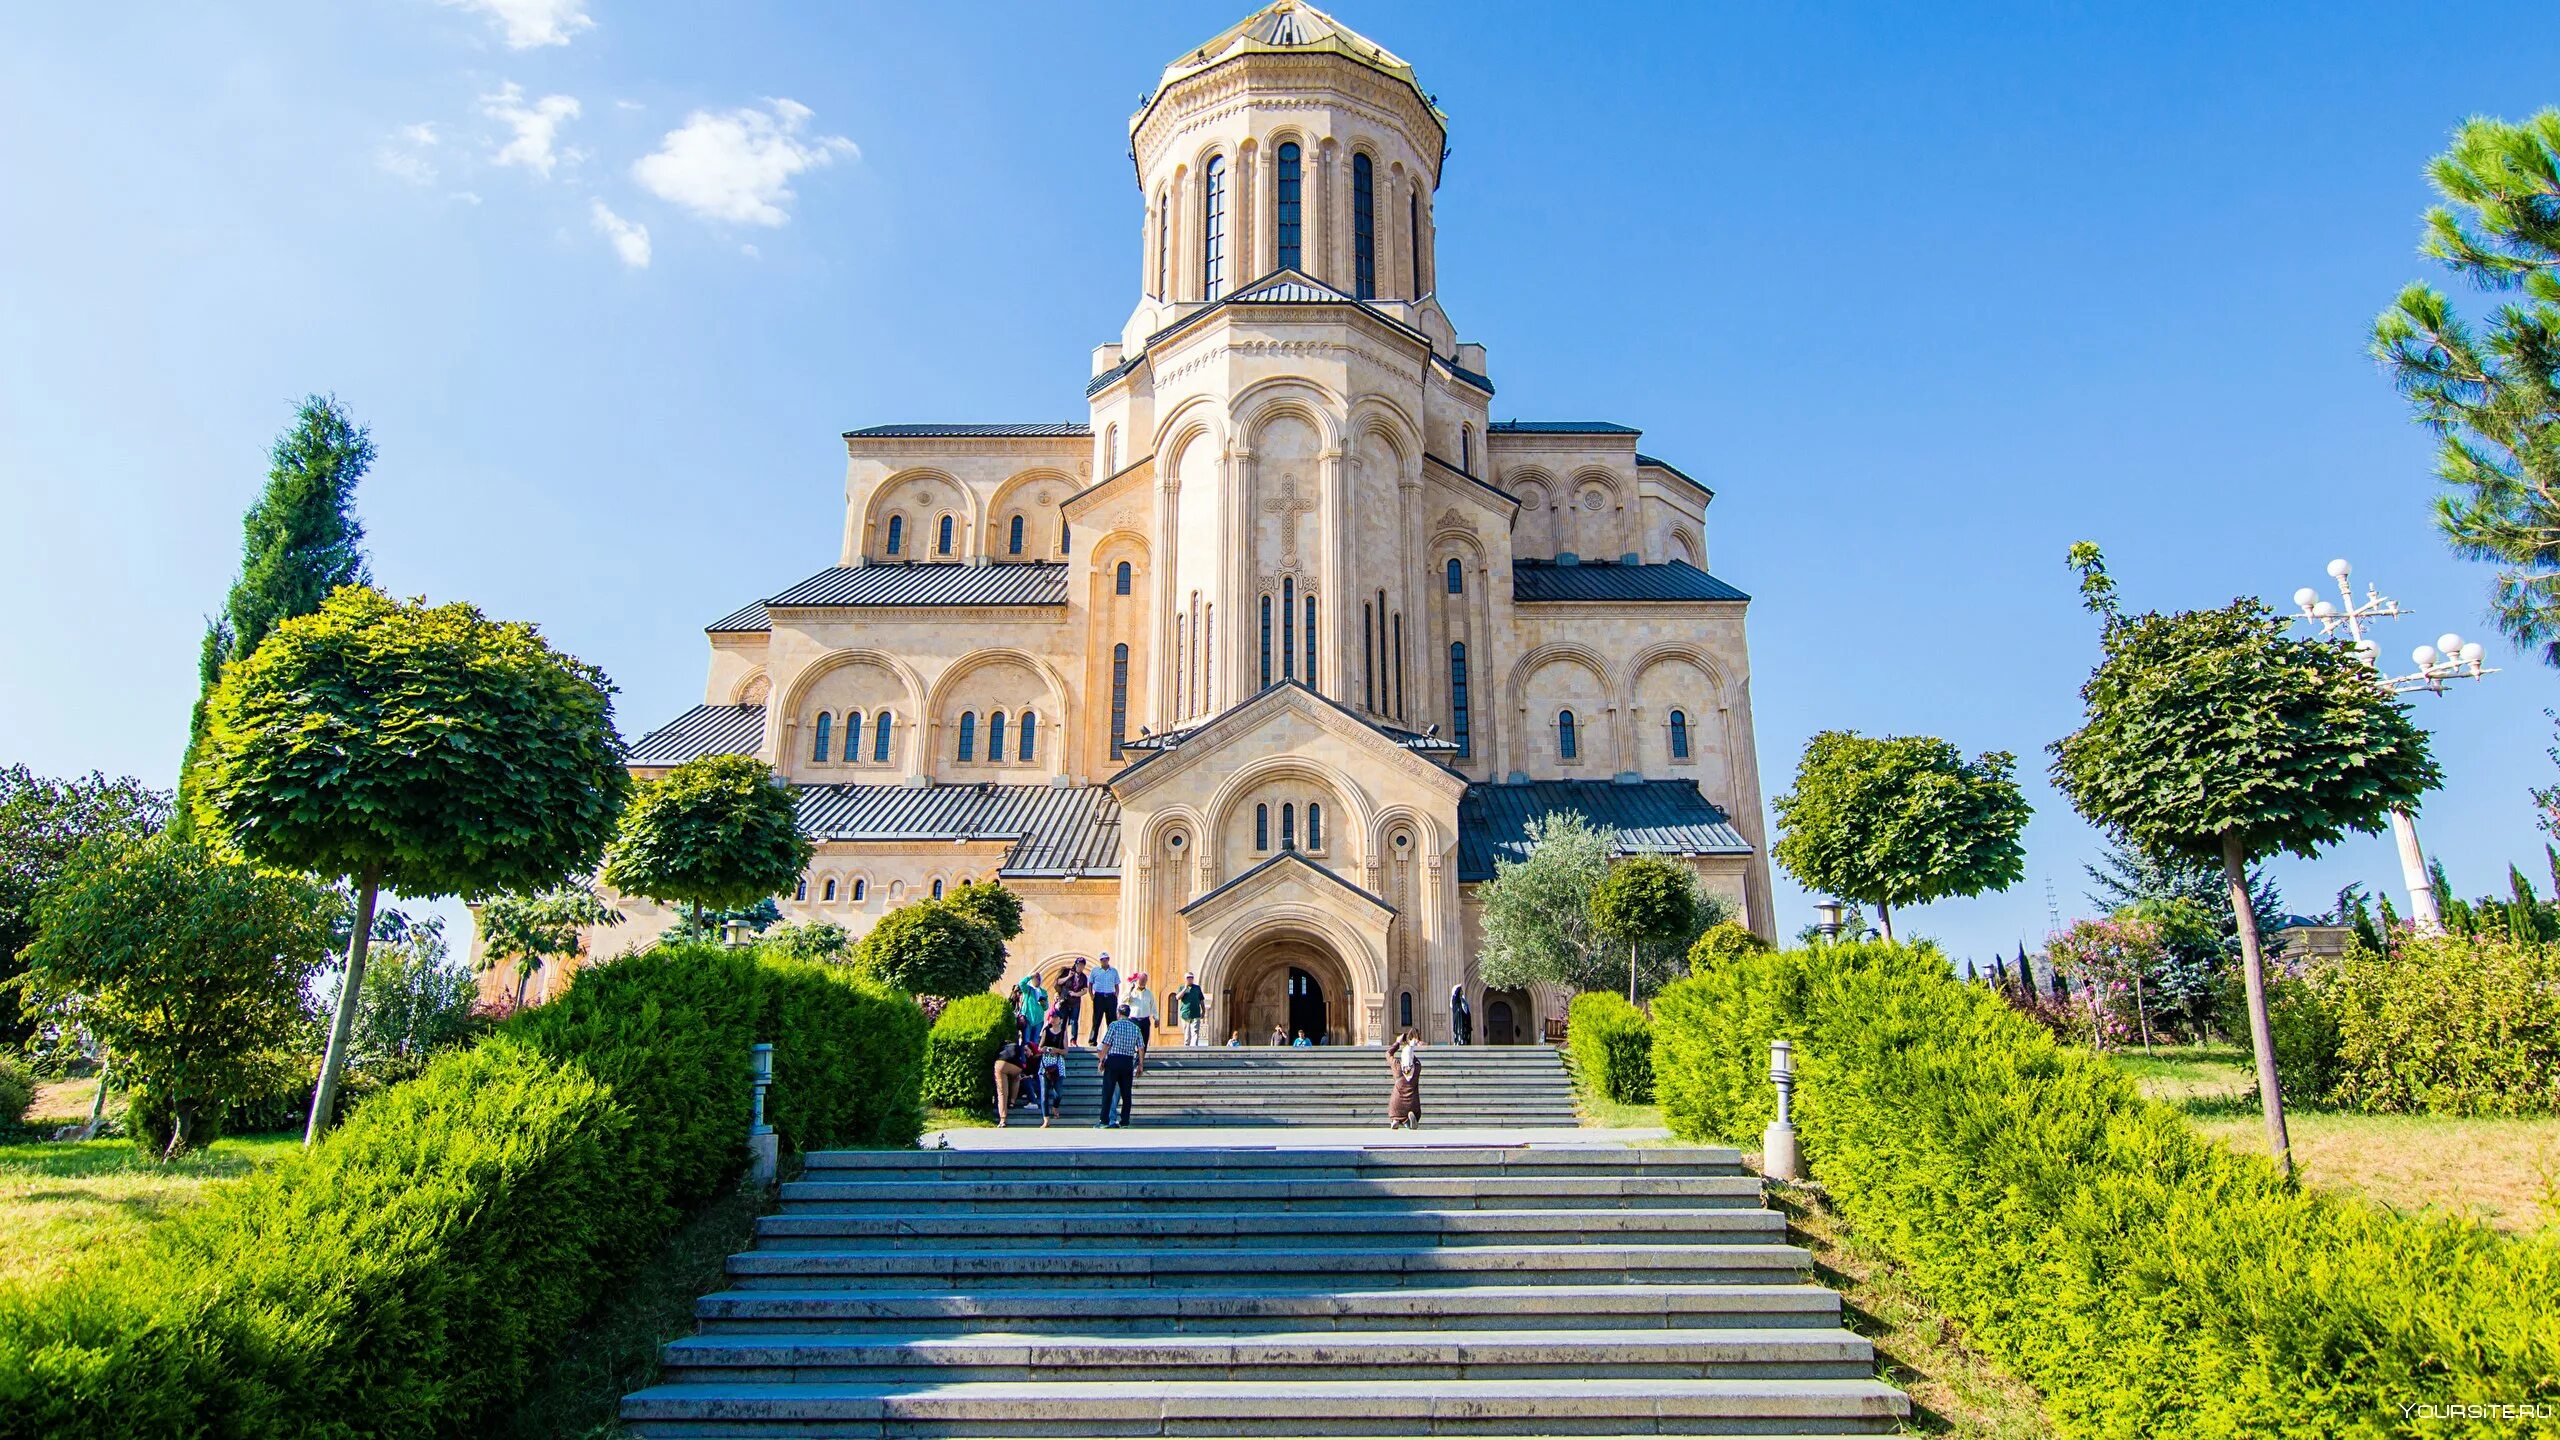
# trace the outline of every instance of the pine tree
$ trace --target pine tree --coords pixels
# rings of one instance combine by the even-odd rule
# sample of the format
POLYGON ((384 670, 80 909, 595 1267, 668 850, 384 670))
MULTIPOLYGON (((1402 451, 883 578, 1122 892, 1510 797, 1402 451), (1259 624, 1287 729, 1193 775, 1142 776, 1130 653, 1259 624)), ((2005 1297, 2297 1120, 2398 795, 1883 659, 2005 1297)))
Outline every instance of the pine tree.
POLYGON ((377 454, 366 429, 356 424, 334 397, 313 395, 300 402, 293 425, 272 446, 266 489, 244 517, 243 559, 221 614, 209 622, 200 653, 200 692, 192 714, 175 823, 182 831, 192 827, 192 793, 206 725, 206 704, 227 665, 250 654, 280 621, 313 612, 340 586, 372 583, 361 543, 365 535, 352 510, 355 489, 377 454))

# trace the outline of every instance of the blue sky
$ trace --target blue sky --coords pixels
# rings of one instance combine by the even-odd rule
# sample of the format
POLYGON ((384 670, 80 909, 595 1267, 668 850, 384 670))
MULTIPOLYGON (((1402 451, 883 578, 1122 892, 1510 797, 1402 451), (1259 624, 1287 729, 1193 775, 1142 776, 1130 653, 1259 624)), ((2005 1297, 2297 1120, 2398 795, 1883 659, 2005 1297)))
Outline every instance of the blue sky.
MULTIPOLYGON (((1244 13, 1245 4, 644 7, 624 0, 304 1, 219 7, 13 6, 0 22, 0 538, 0 761, 173 780, 203 615, 220 603, 269 441, 304 391, 334 390, 374 432, 382 457, 359 502, 382 583, 527 620, 614 675, 630 735, 699 699, 706 621, 833 560, 847 427, 906 419, 1078 420, 1089 348, 1116 335, 1134 297, 1138 209, 1122 127, 1164 62, 1244 13)), ((2384 634, 2394 657, 2447 628, 2481 636, 2486 570, 2449 557, 2429 525, 2429 446, 2363 352, 2369 318, 2412 277, 2425 163, 2460 119, 2560 104, 2560 31, 2541 4, 2261 6, 1350 5, 1334 12, 1412 61, 1453 119, 1440 213, 1442 297, 1464 336, 1489 346, 1498 417, 1619 419, 1715 489, 1713 565, 1750 592, 1761 765, 1774 793, 1814 729, 1930 734, 2018 754, 2037 810, 2023 885, 1907 917, 1961 954, 1987 955, 2080 910, 2093 836, 2043 781, 2045 745, 2071 728, 2096 639, 2060 560, 2071 539, 2102 540, 2133 605, 2183 607, 2289 594, 2341 553, 2423 615, 2384 634)), ((2421 828, 2466 893, 2502 886, 2506 861, 2541 854, 2526 787, 2545 782, 2554 675, 2497 643, 2503 674, 2421 707, 2449 776, 2421 828)), ((2385 837, 2277 868, 2296 909, 2396 873, 2385 837)), ((1811 918, 1781 876, 1782 925, 1811 918)))

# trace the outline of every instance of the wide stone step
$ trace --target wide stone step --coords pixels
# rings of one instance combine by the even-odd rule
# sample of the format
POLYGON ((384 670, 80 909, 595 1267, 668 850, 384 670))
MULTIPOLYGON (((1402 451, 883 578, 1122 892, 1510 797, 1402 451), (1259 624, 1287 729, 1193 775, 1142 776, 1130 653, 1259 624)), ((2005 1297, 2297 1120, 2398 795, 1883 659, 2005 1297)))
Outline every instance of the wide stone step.
POLYGON ((813 1152, 806 1157, 804 1174, 815 1177, 931 1179, 1080 1178, 1337 1179, 1407 1176, 1465 1177, 1602 1175, 1629 1176, 1743 1175, 1740 1152, 1729 1147, 1679 1146, 1645 1148, 1599 1145, 1543 1144, 1490 1147, 1400 1146, 1386 1136, 1364 1148, 1294 1147, 1278 1142, 1268 1149, 1167 1147, 1066 1150, 947 1149, 813 1152))
POLYGON ((1066 1251, 1054 1246, 1005 1249, 886 1251, 874 1247, 762 1248, 731 1256, 728 1269, 737 1287, 811 1288, 825 1282, 850 1288, 911 1289, 934 1284, 982 1288, 1267 1287, 1301 1289, 1328 1282, 1363 1287, 1461 1285, 1480 1283, 1786 1283, 1803 1278, 1811 1265, 1807 1251, 1782 1244, 1538 1244, 1269 1247, 1256 1249, 1102 1249, 1066 1251))
POLYGON ((1156 1249, 1262 1250, 1355 1245, 1610 1245, 1620 1242, 1716 1244, 1783 1237, 1784 1217, 1768 1209, 1643 1208, 1599 1212, 1544 1209, 1476 1209, 1302 1214, 1279 1224, 1263 1212, 1168 1214, 1087 1207, 1070 1213, 988 1216, 930 1211, 906 1217, 797 1213, 766 1216, 757 1225, 758 1242, 776 1251, 865 1245, 893 1251, 1033 1249, 1081 1252, 1126 1249, 1134 1240, 1156 1249))
POLYGON ((1342 1210, 1546 1208, 1564 1210, 1689 1206, 1708 1208, 1759 1207, 1763 1200, 1761 1183, 1752 1176, 1709 1175, 1677 1178, 1600 1176, 1455 1178, 1398 1176, 1352 1179, 1160 1180, 1134 1177, 996 1181, 802 1180, 781 1186, 782 1213, 913 1214, 926 1205, 947 1213, 1010 1213, 1025 1209, 1143 1206, 1163 1214, 1202 1210, 1288 1214, 1342 1210))
POLYGON ((1263 1290, 1201 1288, 1079 1292, 1069 1306, 1044 1291, 858 1291, 839 1289, 726 1290, 703 1298, 695 1307, 705 1333, 850 1333, 873 1330, 942 1334, 1061 1326, 1089 1332, 1126 1328, 1153 1334, 1452 1329, 1706 1328, 1730 1325, 1759 1328, 1836 1327, 1841 1308, 1836 1293, 1812 1284, 1659 1284, 1517 1285, 1489 1283, 1444 1288, 1263 1290))
POLYGON ((1716 1329, 1580 1330, 1569 1333, 1392 1331, 1174 1335, 986 1332, 953 1336, 717 1335, 680 1339, 665 1349, 666 1383, 954 1383, 1019 1379, 1110 1382, 1194 1380, 1246 1381, 1597 1378, 1869 1378, 1875 1361, 1870 1342, 1843 1330, 1727 1328, 1716 1329))
POLYGON ((1136 1384, 1030 1381, 878 1386, 822 1383, 658 1385, 626 1397, 622 1414, 633 1434, 645 1437, 850 1436, 1189 1436, 1803 1434, 1888 1433, 1909 1410, 1902 1394, 1872 1379, 1628 1379, 1580 1380, 1157 1381, 1136 1384))

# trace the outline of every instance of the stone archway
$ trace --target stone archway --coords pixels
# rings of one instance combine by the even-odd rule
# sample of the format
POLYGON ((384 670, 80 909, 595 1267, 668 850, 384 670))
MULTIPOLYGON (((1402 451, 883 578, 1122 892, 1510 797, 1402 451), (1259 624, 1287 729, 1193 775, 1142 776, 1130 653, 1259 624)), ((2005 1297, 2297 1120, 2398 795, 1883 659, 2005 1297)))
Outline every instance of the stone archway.
POLYGON ((1287 928, 1256 939, 1225 968, 1214 1001, 1223 1036, 1240 1032, 1246 1045, 1269 1045, 1275 1029, 1291 1035, 1305 1028, 1312 1043, 1348 1044, 1357 1038, 1360 996, 1349 970, 1328 940, 1310 931, 1287 928))
POLYGON ((1487 990, 1476 1020, 1477 1040, 1484 1044, 1518 1044, 1529 1043, 1539 1038, 1537 1014, 1533 998, 1527 989, 1487 990))

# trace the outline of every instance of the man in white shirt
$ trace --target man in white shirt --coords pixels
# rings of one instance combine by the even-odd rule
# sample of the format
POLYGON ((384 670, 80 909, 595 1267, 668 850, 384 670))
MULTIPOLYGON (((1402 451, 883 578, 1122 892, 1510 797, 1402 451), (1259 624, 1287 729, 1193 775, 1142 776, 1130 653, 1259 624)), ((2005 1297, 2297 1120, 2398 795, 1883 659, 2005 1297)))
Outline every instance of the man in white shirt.
POLYGON ((1121 978, 1108 952, 1099 955, 1099 963, 1090 976, 1090 996, 1093 1009, 1089 1041, 1097 1040, 1107 1026, 1117 1017, 1121 978))

